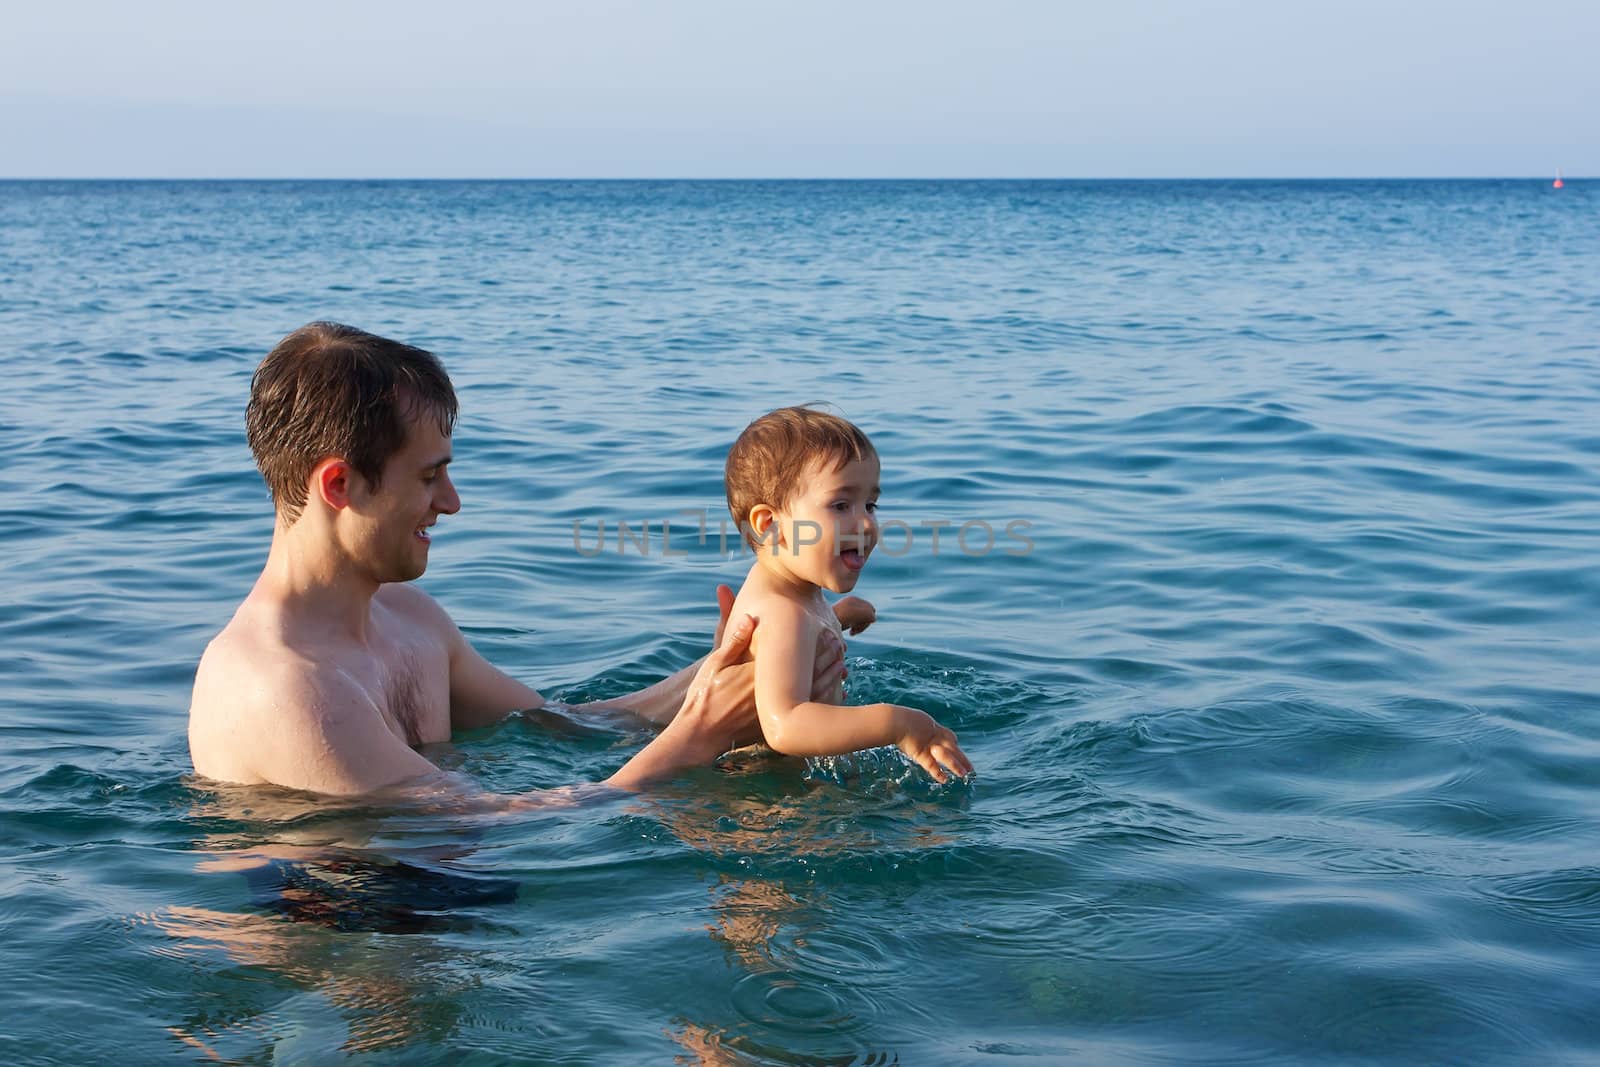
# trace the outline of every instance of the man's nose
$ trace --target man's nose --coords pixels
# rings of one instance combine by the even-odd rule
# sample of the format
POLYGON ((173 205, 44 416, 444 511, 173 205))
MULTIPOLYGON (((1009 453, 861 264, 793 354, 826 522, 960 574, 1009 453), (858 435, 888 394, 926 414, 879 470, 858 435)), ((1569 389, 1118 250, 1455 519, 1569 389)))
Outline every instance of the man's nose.
POLYGON ((446 476, 441 479, 442 485, 442 491, 435 496, 434 505, 437 511, 444 514, 454 514, 460 510, 460 498, 451 480, 446 476))

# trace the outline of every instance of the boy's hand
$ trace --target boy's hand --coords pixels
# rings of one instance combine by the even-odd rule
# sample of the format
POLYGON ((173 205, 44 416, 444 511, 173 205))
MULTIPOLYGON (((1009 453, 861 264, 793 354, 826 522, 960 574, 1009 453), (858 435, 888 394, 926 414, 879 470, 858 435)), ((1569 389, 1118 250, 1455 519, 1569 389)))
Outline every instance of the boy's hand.
POLYGON ((945 768, 960 778, 974 773, 972 765, 957 743, 956 735, 925 713, 908 707, 898 707, 896 711, 901 723, 901 736, 896 746, 940 784, 950 780, 945 768))
POLYGON ((847 596, 833 605, 834 613, 842 629, 853 635, 859 634, 874 622, 876 618, 875 609, 871 603, 857 596, 847 596))

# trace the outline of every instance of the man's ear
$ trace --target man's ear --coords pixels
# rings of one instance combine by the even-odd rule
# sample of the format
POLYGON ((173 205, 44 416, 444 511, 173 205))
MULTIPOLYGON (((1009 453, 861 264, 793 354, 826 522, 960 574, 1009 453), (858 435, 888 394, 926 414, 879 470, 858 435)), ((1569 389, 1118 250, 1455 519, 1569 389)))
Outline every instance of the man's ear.
POLYGON ((765 503, 758 503, 750 508, 746 522, 756 542, 767 542, 776 537, 776 545, 780 546, 784 545, 782 526, 776 509, 765 503))
POLYGON ((330 457, 319 462, 312 472, 311 481, 312 490, 333 510, 341 510, 350 506, 354 481, 359 477, 348 462, 338 457, 330 457))

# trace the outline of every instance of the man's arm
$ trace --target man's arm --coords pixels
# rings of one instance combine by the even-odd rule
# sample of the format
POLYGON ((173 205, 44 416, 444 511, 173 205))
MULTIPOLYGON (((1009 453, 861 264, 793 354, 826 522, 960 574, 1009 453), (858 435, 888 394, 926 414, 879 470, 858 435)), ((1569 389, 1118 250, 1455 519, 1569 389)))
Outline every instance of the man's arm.
POLYGON ((678 710, 659 734, 605 783, 620 789, 634 790, 689 767, 707 765, 749 731, 753 717, 749 704, 733 706, 716 696, 719 678, 735 668, 736 662, 746 654, 757 620, 747 615, 729 630, 725 640, 704 659, 695 673, 678 710))
POLYGON ((499 722, 514 711, 540 709, 546 702, 537 691, 498 670, 476 651, 452 623, 454 639, 449 660, 451 726, 453 730, 468 730, 499 722))
MULTIPOLYGON (((271 697, 242 708, 247 733, 253 736, 248 779, 328 795, 351 796, 387 791, 391 796, 443 803, 466 810, 513 811, 568 805, 583 800, 597 786, 579 786, 512 796, 476 792, 448 778, 390 729, 380 710, 360 687, 337 671, 321 675, 279 674, 253 690, 271 697)), ((706 658, 692 679, 681 707, 661 733, 599 787, 634 790, 693 766, 708 765, 731 746, 731 739, 749 730, 754 717, 750 703, 738 708, 715 698, 719 674, 746 653, 755 621, 748 618, 732 630, 722 647, 706 658)), ((475 680, 494 686, 497 681, 486 676, 475 680)))
MULTIPOLYGON (((733 746, 734 739, 749 731, 754 717, 751 701, 735 704, 718 695, 724 676, 747 652, 756 621, 747 616, 729 631, 726 640, 700 663, 686 687, 683 698, 660 734, 602 784, 612 788, 632 791, 691 767, 709 765, 716 757, 733 746)), ((476 804, 493 809, 523 810, 571 804, 590 794, 588 787, 571 787, 510 797, 475 797, 476 804)))
MULTIPOLYGON (((616 697, 572 706, 576 710, 613 712, 621 711, 659 725, 667 724, 678 712, 699 670, 706 660, 702 658, 644 689, 616 697)), ((739 671, 735 665, 717 675, 723 691, 716 694, 715 701, 733 706, 754 706, 754 667, 739 671)), ((723 583, 716 588, 719 617, 714 633, 712 645, 713 650, 720 647, 735 598, 732 588, 723 583)))
MULTIPOLYGON (((546 706, 545 698, 535 690, 498 670, 473 648, 447 613, 428 597, 425 610, 434 615, 436 624, 448 629, 450 645, 450 708, 452 729, 463 730, 492 725, 514 712, 537 710, 546 706)), ((624 712, 657 724, 666 724, 677 713, 702 663, 702 659, 646 688, 614 698, 571 706, 572 710, 583 712, 624 712)), ((714 700, 728 709, 753 706, 753 667, 718 675, 714 700)), ((733 600, 731 591, 725 585, 719 588, 721 616, 716 632, 720 636, 733 600)))
MULTIPOLYGON (((691 687, 705 662, 703 658, 648 687, 614 698, 572 706, 577 710, 600 711, 623 711, 660 725, 670 722, 684 704, 691 687)), ((752 708, 755 700, 755 670, 753 664, 732 661, 714 674, 714 688, 706 697, 722 711, 752 708)), ((832 694, 848 673, 844 664, 844 644, 830 631, 822 631, 817 637, 812 661, 811 694, 820 699, 832 694)), ((720 648, 735 597, 729 585, 718 585, 719 619, 713 639, 713 649, 720 648)), ((871 612, 871 604, 860 600, 866 611, 871 612)))
MULTIPOLYGON (((451 728, 470 729, 493 724, 514 711, 542 709, 547 702, 538 692, 498 670, 471 646, 443 609, 429 599, 427 605, 451 636, 450 679, 451 728)), ((705 657, 650 686, 615 698, 571 706, 577 712, 624 712, 661 726, 670 723, 685 705, 707 662, 705 657)), ((738 657, 723 662, 704 679, 705 688, 697 698, 710 703, 708 713, 719 720, 737 717, 745 723, 744 733, 734 739, 742 744, 754 738, 752 711, 755 705, 755 666, 750 663, 737 663, 738 657)), ((817 634, 811 664, 811 695, 825 699, 846 676, 843 643, 829 630, 817 634)), ((719 648, 735 596, 729 586, 718 586, 719 616, 714 641, 719 648)))
MULTIPOLYGON (((449 622, 451 646, 449 661, 451 726, 455 731, 493 725, 515 711, 535 711, 546 706, 546 699, 537 691, 497 669, 473 648, 453 622, 449 622)), ((703 659, 642 690, 610 699, 569 706, 575 711, 598 712, 623 712, 662 725, 676 715, 703 659)), ((718 678, 717 699, 729 706, 753 706, 753 669, 747 668, 718 678)))
POLYGON ((408 582, 384 587, 380 594, 432 634, 447 648, 450 723, 452 730, 467 730, 495 724, 515 711, 538 709, 545 704, 544 698, 535 690, 498 670, 474 649, 446 610, 423 591, 408 582))

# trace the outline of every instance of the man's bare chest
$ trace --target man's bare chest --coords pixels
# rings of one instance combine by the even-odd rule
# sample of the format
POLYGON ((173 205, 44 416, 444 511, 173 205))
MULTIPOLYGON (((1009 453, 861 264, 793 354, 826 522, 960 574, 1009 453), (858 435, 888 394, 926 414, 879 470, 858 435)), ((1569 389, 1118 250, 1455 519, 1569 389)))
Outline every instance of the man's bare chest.
POLYGON ((363 673, 363 686, 393 732, 411 746, 448 741, 450 734, 448 652, 437 643, 414 635, 382 635, 371 643, 371 656, 363 673))

